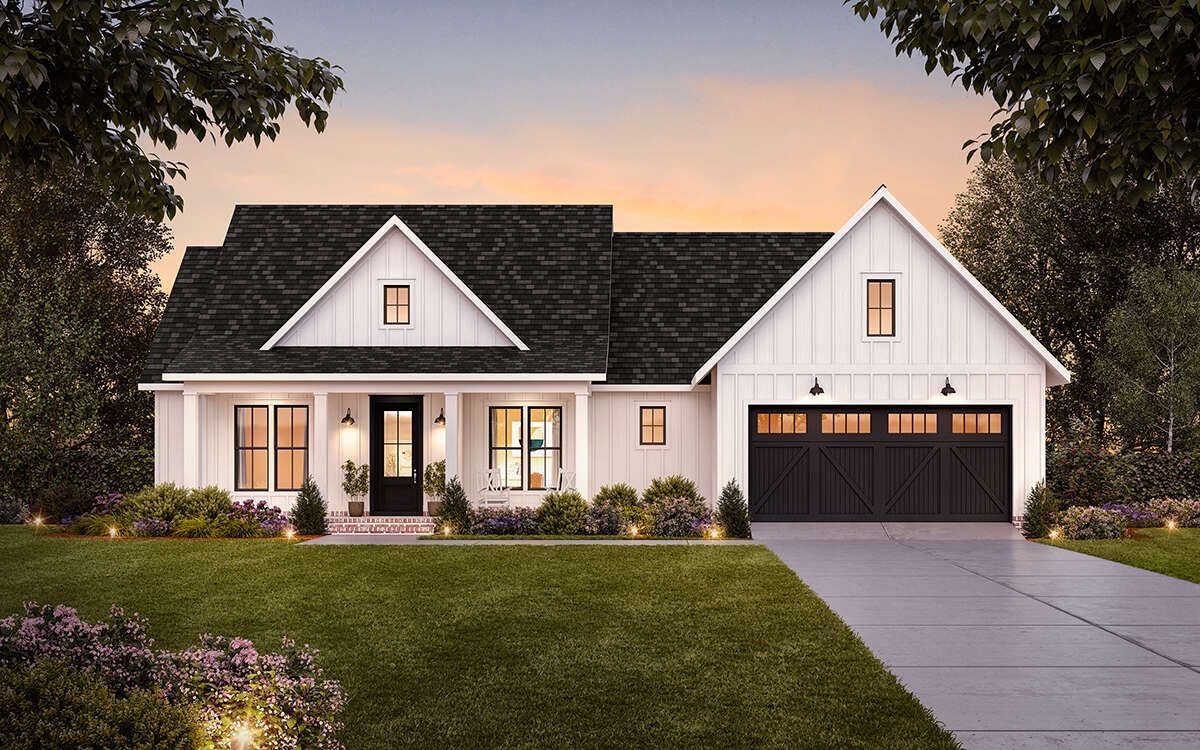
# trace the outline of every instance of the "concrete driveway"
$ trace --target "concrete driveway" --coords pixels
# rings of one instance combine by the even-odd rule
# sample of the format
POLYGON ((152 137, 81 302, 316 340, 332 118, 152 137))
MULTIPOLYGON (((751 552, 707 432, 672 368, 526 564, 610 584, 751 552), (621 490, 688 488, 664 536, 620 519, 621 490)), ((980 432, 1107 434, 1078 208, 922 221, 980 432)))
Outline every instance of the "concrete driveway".
POLYGON ((1178 750, 1200 747, 1200 585, 1024 540, 1007 524, 757 524, 753 536, 768 546, 808 584, 966 747, 984 750, 1048 748, 1178 750))

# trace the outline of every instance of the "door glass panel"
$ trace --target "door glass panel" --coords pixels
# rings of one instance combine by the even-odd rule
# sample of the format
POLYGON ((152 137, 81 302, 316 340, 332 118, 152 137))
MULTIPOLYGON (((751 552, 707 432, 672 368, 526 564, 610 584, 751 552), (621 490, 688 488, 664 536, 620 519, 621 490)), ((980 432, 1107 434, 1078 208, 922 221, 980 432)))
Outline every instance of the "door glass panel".
POLYGON ((383 476, 389 478, 408 478, 414 476, 413 453, 413 411, 405 409, 388 409, 383 412, 384 431, 383 442, 383 476))

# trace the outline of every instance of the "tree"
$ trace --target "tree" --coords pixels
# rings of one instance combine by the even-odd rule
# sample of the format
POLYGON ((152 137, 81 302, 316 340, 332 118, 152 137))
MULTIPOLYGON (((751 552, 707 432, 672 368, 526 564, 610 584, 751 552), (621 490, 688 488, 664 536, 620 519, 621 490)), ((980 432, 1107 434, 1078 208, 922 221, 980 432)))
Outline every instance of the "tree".
POLYGON ((315 482, 311 476, 307 476, 300 490, 290 515, 290 522, 298 534, 305 535, 314 535, 327 533, 327 506, 315 482))
MULTIPOLYGON (((1132 268, 1167 264, 1200 267, 1200 213, 1183 180, 1174 181, 1150 199, 1132 207, 1110 191, 1089 192, 1078 179, 1065 179, 1047 185, 1033 175, 1020 172, 1005 158, 978 165, 940 229, 942 240, 957 258, 1072 372, 1072 383, 1049 391, 1048 415, 1051 437, 1063 438, 1073 418, 1091 425, 1097 439, 1103 440, 1109 421, 1110 380, 1097 369, 1100 356, 1108 349, 1109 333, 1104 321, 1126 297, 1132 268)), ((1068 160, 1061 167, 1065 175, 1076 175, 1083 167, 1068 160)))
POLYGON ((1181 443, 1192 441, 1200 416, 1200 274, 1173 267, 1140 269, 1133 276, 1127 301, 1110 315, 1108 322, 1111 350, 1103 361, 1103 371, 1113 382, 1113 413, 1127 444, 1157 446, 1171 454, 1181 443))
POLYGON ((1021 171, 1031 170, 1050 183, 1059 176, 1062 157, 1076 150, 1084 167, 1079 175, 1091 189, 1116 188, 1125 195, 1146 198, 1176 177, 1191 177, 1200 159, 1200 38, 1200 8, 1194 0, 960 0, 915 3, 911 0, 844 0, 864 19, 879 17, 881 30, 894 42, 896 53, 924 57, 927 74, 939 67, 969 91, 991 95, 999 106, 990 131, 966 143, 986 161, 1006 154, 1021 171))
POLYGON ((455 534, 469 534, 471 529, 473 513, 472 507, 460 482, 457 477, 452 477, 446 483, 445 491, 437 518, 439 530, 455 534))
POLYGON ((247 17, 229 0, 9 0, 0 15, 0 158, 45 178, 71 168, 113 194, 117 200, 156 218, 173 215, 183 202, 166 180, 185 176, 186 165, 167 161, 144 151, 139 141, 174 149, 180 135, 224 140, 226 145, 252 138, 257 145, 263 137, 273 140, 279 132, 279 120, 291 104, 306 124, 323 131, 328 113, 324 108, 344 85, 327 60, 301 57, 290 47, 275 45, 270 20, 247 17))
POLYGON ((751 532, 749 513, 746 500, 736 481, 731 479, 722 490, 718 501, 717 520, 727 536, 734 538, 750 538, 751 532))
POLYGON ((152 480, 153 399, 136 388, 165 300, 158 277, 148 267, 172 247, 168 229, 144 216, 131 214, 116 203, 111 191, 93 184, 76 171, 42 183, 13 168, 0 168, 0 353, 0 495, 30 503, 56 493, 55 505, 64 506, 99 493, 135 490, 152 480))

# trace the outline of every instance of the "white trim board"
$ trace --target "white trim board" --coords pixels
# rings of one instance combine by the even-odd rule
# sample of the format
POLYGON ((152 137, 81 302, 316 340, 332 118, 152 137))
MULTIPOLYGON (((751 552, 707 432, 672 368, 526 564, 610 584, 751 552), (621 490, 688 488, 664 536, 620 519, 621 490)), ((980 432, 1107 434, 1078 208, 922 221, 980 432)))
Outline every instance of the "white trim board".
POLYGON ((393 229, 397 229, 418 248, 435 267, 461 292, 521 351, 528 351, 529 347, 397 216, 393 214, 345 263, 290 317, 286 323, 261 346, 261 350, 270 350, 312 310, 319 301, 333 290, 344 277, 393 229))
POLYGON ((378 381, 395 382, 426 381, 588 381, 604 379, 604 373, 513 373, 291 373, 164 373, 163 378, 176 381, 312 381, 345 382, 378 381))
POLYGON ((594 392, 703 392, 711 390, 711 385, 663 384, 593 384, 590 389, 594 392))
POLYGON ((693 384, 699 383, 736 344, 740 342, 839 242, 865 215, 881 201, 892 207, 973 290, 1039 354, 1061 382, 1052 382, 1047 377, 1047 385, 1065 384, 1071 380, 1070 372, 968 271, 954 257, 883 185, 870 198, 759 310, 697 370, 692 379, 693 384))

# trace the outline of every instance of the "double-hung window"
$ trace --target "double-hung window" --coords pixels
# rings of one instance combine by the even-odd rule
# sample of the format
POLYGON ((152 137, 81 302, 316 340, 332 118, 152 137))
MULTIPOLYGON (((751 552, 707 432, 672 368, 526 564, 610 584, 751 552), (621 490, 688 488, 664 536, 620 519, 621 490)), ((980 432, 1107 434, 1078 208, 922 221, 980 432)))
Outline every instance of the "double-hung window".
POLYGON ((308 406, 275 406, 275 490, 299 491, 308 473, 308 406))
POLYGON ((544 490, 557 486, 562 468, 562 408, 557 406, 494 406, 489 409, 489 467, 493 470, 491 482, 492 487, 516 490, 544 490))
POLYGON ((268 469, 269 456, 268 429, 269 410, 267 406, 235 406, 235 489, 240 491, 259 490, 267 490, 269 482, 268 469))
POLYGON ((274 427, 270 422, 272 410, 268 405, 240 405, 234 407, 234 487, 236 491, 268 491, 272 489, 271 460, 273 454, 274 472, 273 488, 277 491, 298 491, 308 475, 309 425, 309 414, 307 405, 279 405, 274 408, 274 427))

